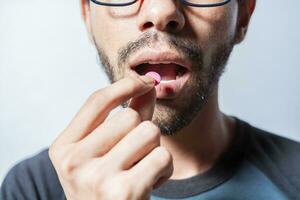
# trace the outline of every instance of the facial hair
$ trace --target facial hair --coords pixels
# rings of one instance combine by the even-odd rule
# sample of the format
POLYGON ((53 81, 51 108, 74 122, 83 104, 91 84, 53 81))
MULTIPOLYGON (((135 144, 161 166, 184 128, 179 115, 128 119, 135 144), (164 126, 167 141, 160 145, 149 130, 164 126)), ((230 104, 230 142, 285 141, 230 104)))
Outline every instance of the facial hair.
MULTIPOLYGON (((191 75, 177 99, 167 100, 157 99, 152 120, 160 129, 162 135, 174 135, 180 131, 183 128, 189 125, 194 118, 198 115, 206 104, 215 87, 218 83, 220 77, 224 71, 226 63, 230 55, 234 45, 232 40, 226 41, 215 48, 215 51, 211 55, 210 63, 204 64, 204 49, 194 41, 188 38, 181 38, 173 34, 163 35, 149 31, 140 36, 137 40, 128 43, 118 51, 118 56, 117 60, 118 66, 114 66, 110 63, 109 58, 103 50, 100 45, 95 43, 96 45, 102 66, 110 81, 112 83, 116 81, 125 75, 126 70, 129 70, 128 61, 130 57, 143 48, 161 44, 168 45, 170 49, 177 51, 193 64, 191 70, 190 68, 191 75)), ((128 102, 122 104, 123 108, 128 106, 128 102)))

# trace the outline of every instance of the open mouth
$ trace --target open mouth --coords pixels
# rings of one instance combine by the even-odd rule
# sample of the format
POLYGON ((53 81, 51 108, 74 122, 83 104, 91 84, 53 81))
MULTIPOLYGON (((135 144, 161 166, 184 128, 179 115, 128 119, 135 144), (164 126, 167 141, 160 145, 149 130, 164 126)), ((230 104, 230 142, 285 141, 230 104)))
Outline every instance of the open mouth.
POLYGON ((164 83, 176 80, 183 76, 187 71, 188 70, 184 67, 180 65, 173 63, 160 63, 154 64, 146 63, 142 63, 134 68, 135 71, 140 75, 144 75, 149 72, 152 71, 153 71, 159 74, 160 75, 162 80, 161 83, 164 83))
POLYGON ((140 75, 144 75, 152 71, 158 73, 161 77, 161 82, 156 86, 155 87, 156 89, 157 99, 175 99, 181 92, 190 75, 190 70, 189 72, 188 68, 178 64, 170 62, 159 63, 157 62, 144 62, 146 63, 139 64, 131 69, 135 71, 140 75))
POLYGON ((182 92, 185 87, 187 81, 191 75, 192 63, 182 55, 176 52, 173 52, 162 47, 161 49, 146 49, 134 55, 129 61, 130 68, 138 74, 143 75, 151 71, 158 73, 161 77, 161 80, 159 84, 155 86, 156 91, 157 99, 174 99, 178 97, 182 92))

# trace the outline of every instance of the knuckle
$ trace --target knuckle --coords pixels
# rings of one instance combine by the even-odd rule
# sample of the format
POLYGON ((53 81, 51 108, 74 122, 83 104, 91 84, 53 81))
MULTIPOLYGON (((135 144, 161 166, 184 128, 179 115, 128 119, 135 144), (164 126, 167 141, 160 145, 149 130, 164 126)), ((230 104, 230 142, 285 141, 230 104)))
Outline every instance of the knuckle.
POLYGON ((142 119, 140 115, 138 112, 131 108, 125 108, 124 111, 125 116, 125 120, 134 124, 139 124, 142 120, 142 119))
POLYGON ((140 85, 140 81, 138 81, 138 79, 132 76, 128 77, 125 77, 124 79, 124 83, 126 86, 127 89, 128 87, 128 92, 130 93, 134 93, 139 86, 140 85))
POLYGON ((68 148, 64 150, 59 157, 56 158, 60 161, 58 161, 58 166, 57 166, 61 174, 65 177, 71 177, 75 168, 76 168, 78 164, 78 160, 80 160, 80 159, 77 152, 78 152, 78 148, 77 147, 69 146, 68 148))
POLYGON ((59 163, 62 159, 60 158, 63 156, 63 152, 64 150, 58 145, 54 143, 49 147, 48 153, 49 157, 53 164, 59 163))
POLYGON ((168 165, 172 164, 172 157, 171 153, 164 147, 160 146, 156 148, 155 147, 156 155, 156 162, 161 166, 170 166, 168 165))
POLYGON ((88 100, 93 101, 96 99, 98 99, 99 95, 101 95, 102 89, 100 89, 95 91, 89 96, 88 100))
POLYGON ((152 122, 148 120, 143 122, 143 126, 145 126, 145 128, 146 128, 152 132, 156 132, 160 133, 160 129, 152 122))
POLYGON ((75 166, 70 157, 65 158, 63 161, 61 161, 59 166, 60 172, 64 177, 68 177, 71 176, 71 175, 74 170, 75 166))
POLYGON ((87 101, 88 102, 92 104, 97 104, 95 105, 100 104, 98 103, 104 100, 102 99, 106 99, 105 96, 106 96, 105 93, 105 89, 100 89, 98 90, 97 90, 90 95, 87 101))
POLYGON ((107 199, 132 199, 133 194, 132 187, 130 187, 130 183, 129 181, 119 177, 113 177, 103 183, 101 189, 101 193, 106 193, 107 197, 107 199), (112 191, 108 193, 107 191, 112 191), (113 187, 113 192, 112 190, 113 187))
POLYGON ((160 130, 153 122, 149 121, 144 121, 142 124, 142 128, 144 135, 145 133, 146 138, 147 138, 154 141, 160 140, 161 133, 160 130))

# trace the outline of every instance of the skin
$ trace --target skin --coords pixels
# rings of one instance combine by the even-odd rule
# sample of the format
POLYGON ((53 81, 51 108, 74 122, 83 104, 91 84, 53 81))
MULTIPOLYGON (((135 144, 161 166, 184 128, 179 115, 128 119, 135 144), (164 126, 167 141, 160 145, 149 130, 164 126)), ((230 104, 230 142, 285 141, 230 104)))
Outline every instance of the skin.
MULTIPOLYGON (((202 62, 203 69, 209 69, 213 62, 214 57, 222 45, 229 49, 243 40, 246 34, 249 22, 255 6, 255 0, 240 1, 233 0, 225 6, 209 8, 194 8, 184 6, 177 2, 170 0, 142 0, 127 9, 120 9, 100 6, 81 0, 83 18, 91 40, 96 46, 105 62, 106 70, 113 84, 92 94, 71 122, 50 147, 49 156, 57 172, 63 188, 68 199, 147 199, 152 189, 158 187, 169 178, 174 179, 183 179, 202 173, 212 167, 218 158, 228 147, 234 135, 235 123, 234 119, 221 112, 218 105, 218 79, 227 59, 219 65, 220 69, 213 82, 207 85, 209 90, 198 111, 191 118, 189 122, 175 131, 171 134, 165 134, 159 122, 171 123, 174 117, 164 104, 159 105, 156 96, 153 79, 146 76, 141 77, 131 72, 129 66, 124 62, 120 64, 119 59, 121 49, 147 32, 163 35, 173 34, 178 38, 187 38, 194 43, 199 45, 203 51, 202 62), (129 107, 124 109, 111 118, 107 118, 110 110, 126 102, 129 107)), ((175 111, 181 109, 180 105, 187 101, 182 97, 171 103, 175 106, 175 111)), ((164 42, 158 43, 152 42, 150 48, 168 49, 164 42)), ((191 80, 189 87, 191 91, 197 89, 191 80)), ((196 62, 193 69, 197 69, 196 62)))

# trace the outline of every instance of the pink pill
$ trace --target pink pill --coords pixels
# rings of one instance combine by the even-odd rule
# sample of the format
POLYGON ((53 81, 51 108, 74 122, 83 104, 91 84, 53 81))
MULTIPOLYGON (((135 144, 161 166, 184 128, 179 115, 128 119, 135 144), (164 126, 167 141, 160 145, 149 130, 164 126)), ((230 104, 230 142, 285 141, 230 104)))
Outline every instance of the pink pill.
POLYGON ((149 72, 145 74, 149 76, 150 76, 155 79, 155 85, 158 85, 159 84, 161 80, 161 76, 156 72, 152 71, 149 72))

